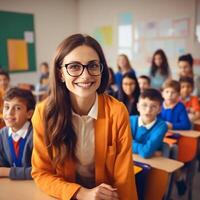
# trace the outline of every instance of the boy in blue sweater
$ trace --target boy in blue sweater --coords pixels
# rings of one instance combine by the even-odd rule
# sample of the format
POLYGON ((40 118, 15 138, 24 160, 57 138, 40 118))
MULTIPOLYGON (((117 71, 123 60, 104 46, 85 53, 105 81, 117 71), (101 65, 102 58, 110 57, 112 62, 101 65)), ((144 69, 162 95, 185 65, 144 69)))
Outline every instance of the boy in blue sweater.
POLYGON ((180 83, 177 81, 173 80, 169 80, 165 82, 162 87, 162 95, 164 99, 163 106, 162 104, 162 109, 160 115, 161 119, 162 119, 167 122, 168 128, 168 129, 179 130, 188 130, 191 128, 191 124, 185 107, 184 104, 179 101, 180 93, 180 83))
POLYGON ((31 158, 33 145, 32 138, 32 125, 30 121, 35 107, 35 101, 34 97, 30 91, 17 88, 12 88, 8 90, 4 97, 3 114, 3 118, 5 122, 6 126, 0 130, 0 177, 8 177, 11 179, 32 179, 31 174, 31 158))
POLYGON ((132 135, 133 136, 132 149, 133 153, 139 154, 142 158, 147 158, 153 155, 156 151, 161 149, 163 144, 163 139, 167 130, 167 126, 165 122, 157 118, 157 116, 160 112, 163 99, 159 91, 155 89, 147 89, 140 95, 138 105, 137 103, 137 108, 140 114, 140 116, 138 116, 134 115, 130 116, 130 120, 132 135))

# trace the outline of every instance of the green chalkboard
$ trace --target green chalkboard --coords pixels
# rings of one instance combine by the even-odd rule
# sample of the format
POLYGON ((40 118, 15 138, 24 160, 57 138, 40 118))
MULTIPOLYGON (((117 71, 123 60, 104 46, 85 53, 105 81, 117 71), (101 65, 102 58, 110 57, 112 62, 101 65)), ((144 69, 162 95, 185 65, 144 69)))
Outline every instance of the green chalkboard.
MULTIPOLYGON (((35 37, 34 30, 34 18, 33 14, 22 13, 14 12, 0 11, 0 64, 5 70, 9 71, 8 63, 7 46, 7 40, 10 39, 24 39, 24 32, 29 31, 33 32, 34 36, 35 37)), ((33 42, 27 42, 28 50, 28 62, 29 66, 28 67, 28 71, 36 71, 36 65, 35 44, 35 38, 34 40, 33 42)), ((16 70, 18 71, 13 71, 16 72, 24 72, 24 70, 16 70)))

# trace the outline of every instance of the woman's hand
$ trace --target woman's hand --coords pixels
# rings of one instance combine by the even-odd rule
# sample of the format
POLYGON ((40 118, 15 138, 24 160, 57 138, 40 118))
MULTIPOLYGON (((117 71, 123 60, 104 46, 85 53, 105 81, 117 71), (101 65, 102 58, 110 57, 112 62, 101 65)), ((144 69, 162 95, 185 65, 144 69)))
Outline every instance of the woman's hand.
POLYGON ((103 183, 96 187, 92 189, 83 188, 83 187, 78 191, 76 195, 76 199, 81 200, 119 200, 118 194, 117 193, 117 189, 112 187, 112 186, 103 183))

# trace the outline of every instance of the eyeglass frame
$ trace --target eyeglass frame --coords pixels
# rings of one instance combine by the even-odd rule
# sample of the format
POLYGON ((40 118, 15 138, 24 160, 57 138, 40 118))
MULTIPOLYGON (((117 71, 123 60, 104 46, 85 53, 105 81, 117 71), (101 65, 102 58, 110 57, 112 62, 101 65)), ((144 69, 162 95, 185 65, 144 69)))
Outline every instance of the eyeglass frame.
POLYGON ((68 74, 72 77, 78 77, 82 75, 85 69, 86 68, 89 75, 92 76, 100 76, 102 74, 104 66, 101 62, 98 61, 96 61, 96 63, 99 62, 98 63, 100 67, 100 73, 97 75, 92 75, 88 69, 88 67, 91 63, 92 65, 92 62, 89 62, 89 63, 85 65, 81 63, 77 62, 73 62, 62 65, 61 67, 65 67, 68 74), (67 66, 71 64, 77 64, 81 66, 82 66, 82 70, 80 74, 75 76, 76 75, 71 75, 68 71, 67 66))

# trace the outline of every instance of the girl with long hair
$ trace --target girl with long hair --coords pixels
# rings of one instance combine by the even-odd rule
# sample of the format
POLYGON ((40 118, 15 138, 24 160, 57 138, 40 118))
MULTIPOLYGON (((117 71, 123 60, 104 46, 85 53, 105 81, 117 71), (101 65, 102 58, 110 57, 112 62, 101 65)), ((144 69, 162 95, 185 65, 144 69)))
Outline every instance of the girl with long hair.
POLYGON ((116 97, 118 100, 123 102, 126 106, 129 112, 129 115, 137 115, 139 114, 137 108, 137 103, 139 98, 140 92, 139 84, 135 75, 131 72, 128 72, 124 74, 122 78, 122 83, 120 87, 116 97))
POLYGON ((153 56, 150 69, 150 74, 149 74, 151 81, 151 87, 157 89, 161 89, 162 85, 166 80, 170 78, 170 70, 167 58, 165 53, 162 49, 158 49, 153 55, 153 56))
POLYGON ((125 54, 120 54, 117 59, 117 68, 118 70, 115 75, 115 78, 117 86, 120 87, 122 81, 122 77, 125 73, 130 72, 132 72, 135 76, 135 72, 130 63, 128 56, 125 54))

